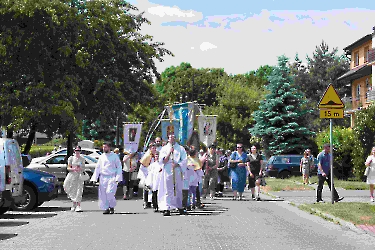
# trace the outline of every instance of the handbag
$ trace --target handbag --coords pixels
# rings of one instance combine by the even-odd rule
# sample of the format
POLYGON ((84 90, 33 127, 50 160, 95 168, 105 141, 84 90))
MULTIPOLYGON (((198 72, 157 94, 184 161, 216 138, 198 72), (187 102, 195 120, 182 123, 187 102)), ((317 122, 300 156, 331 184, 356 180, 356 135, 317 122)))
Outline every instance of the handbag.
POLYGON ((368 176, 369 175, 371 170, 370 171, 370 167, 366 167, 364 174, 364 176, 368 176))
POLYGON ((82 172, 79 177, 80 180, 83 181, 88 181, 90 177, 89 176, 86 172, 82 172))

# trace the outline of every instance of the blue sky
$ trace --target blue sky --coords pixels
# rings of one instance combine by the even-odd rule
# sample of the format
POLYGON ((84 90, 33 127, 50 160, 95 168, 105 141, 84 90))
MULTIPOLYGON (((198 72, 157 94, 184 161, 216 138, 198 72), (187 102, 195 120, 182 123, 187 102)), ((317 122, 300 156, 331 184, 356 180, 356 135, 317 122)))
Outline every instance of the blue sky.
POLYGON ((312 54, 316 46, 324 40, 331 48, 337 47, 342 54, 343 48, 362 37, 372 32, 372 28, 375 24, 375 5, 369 1, 336 1, 329 0, 303 1, 281 0, 264 0, 260 1, 246 0, 241 1, 237 0, 229 1, 215 0, 187 0, 183 1, 161 0, 131 0, 130 2, 145 12, 145 16, 151 21, 152 25, 142 27, 142 32, 154 36, 156 41, 165 42, 165 47, 174 53, 176 57, 166 57, 164 62, 156 64, 161 73, 166 67, 178 65, 182 62, 190 62, 195 68, 223 68, 229 73, 235 74, 248 72, 266 64, 273 65, 277 64, 277 56, 284 54, 293 59, 297 52, 302 59, 312 54))

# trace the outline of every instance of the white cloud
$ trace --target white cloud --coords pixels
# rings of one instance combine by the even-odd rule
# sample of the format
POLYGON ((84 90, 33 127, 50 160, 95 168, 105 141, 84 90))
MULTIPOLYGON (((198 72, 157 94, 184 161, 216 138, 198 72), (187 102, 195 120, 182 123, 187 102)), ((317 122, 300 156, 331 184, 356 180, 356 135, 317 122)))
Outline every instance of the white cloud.
MULTIPOLYGON (((146 12, 145 16, 151 21, 152 25, 142 27, 142 32, 154 36, 154 41, 165 42, 165 47, 174 53, 175 57, 166 56, 163 63, 155 62, 160 73, 168 67, 178 65, 182 62, 190 62, 194 68, 209 67, 224 68, 227 73, 237 74, 255 70, 262 65, 277 65, 277 56, 284 54, 293 60, 297 52, 301 60, 305 60, 306 55, 311 56, 317 46, 324 40, 331 49, 338 47, 339 54, 343 53, 343 48, 371 32, 375 22, 375 10, 355 9, 348 9, 324 11, 272 11, 264 10, 251 16, 246 16, 242 14, 226 16, 212 16, 204 17, 200 12, 181 10, 175 6, 166 8, 159 8, 165 12, 164 17, 146 12), (181 21, 186 22, 186 26, 164 26, 160 24, 173 21, 181 21), (211 48, 215 48, 215 53, 209 52, 211 48), (193 23, 199 21, 199 25, 193 23), (212 23, 216 25, 211 27, 212 23)), ((136 5, 141 11, 157 6, 142 0, 143 6, 136 5)))
POLYGON ((207 42, 203 42, 200 46, 200 48, 202 51, 206 51, 208 50, 217 48, 217 46, 211 43, 207 42))
POLYGON ((186 12, 188 11, 181 11, 178 7, 174 6, 175 7, 161 6, 158 6, 154 7, 148 8, 148 12, 153 15, 156 15, 160 17, 169 16, 175 16, 184 18, 186 17, 188 18, 195 17, 194 13, 192 11, 186 12))

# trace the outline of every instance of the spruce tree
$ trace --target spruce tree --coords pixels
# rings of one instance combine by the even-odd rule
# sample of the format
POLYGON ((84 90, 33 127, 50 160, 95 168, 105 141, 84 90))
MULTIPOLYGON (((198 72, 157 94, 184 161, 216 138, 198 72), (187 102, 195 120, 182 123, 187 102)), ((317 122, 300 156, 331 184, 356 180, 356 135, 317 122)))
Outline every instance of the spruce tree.
POLYGON ((268 150, 273 154, 298 153, 302 153, 304 148, 308 147, 308 141, 313 133, 303 126, 303 120, 311 110, 306 109, 306 99, 302 93, 295 88, 294 83, 294 79, 290 72, 288 65, 289 58, 281 55, 278 59, 278 66, 274 67, 272 73, 268 76, 269 84, 265 86, 269 93, 264 100, 260 102, 259 110, 254 112, 253 116, 256 123, 252 129, 250 129, 251 134, 262 138, 266 150, 268 150))

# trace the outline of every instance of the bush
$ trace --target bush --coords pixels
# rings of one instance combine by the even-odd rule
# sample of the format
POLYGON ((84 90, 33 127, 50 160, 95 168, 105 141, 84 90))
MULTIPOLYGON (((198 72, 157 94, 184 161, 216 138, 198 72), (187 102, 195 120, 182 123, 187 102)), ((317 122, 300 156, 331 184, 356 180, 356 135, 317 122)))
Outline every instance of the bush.
MULTIPOLYGON (((336 172, 338 172, 338 177, 345 179, 349 177, 351 173, 353 168, 353 164, 352 157, 353 146, 355 139, 353 130, 350 128, 344 128, 337 126, 333 128, 333 132, 332 136, 333 140, 332 145, 333 143, 333 149, 334 165, 336 168, 336 172)), ((330 133, 329 128, 324 131, 319 133, 316 138, 316 142, 320 151, 322 150, 325 143, 330 143, 330 133)))
POLYGON ((30 150, 29 154, 30 154, 32 158, 46 156, 46 155, 49 151, 50 154, 54 148, 54 146, 35 145, 33 145, 30 150))
POLYGON ((353 146, 352 156, 353 166, 353 171, 357 178, 363 178, 363 175, 365 168, 364 162, 371 151, 371 149, 374 145, 375 135, 375 105, 371 105, 367 108, 356 112, 356 116, 355 125, 353 129, 355 140, 353 146))

